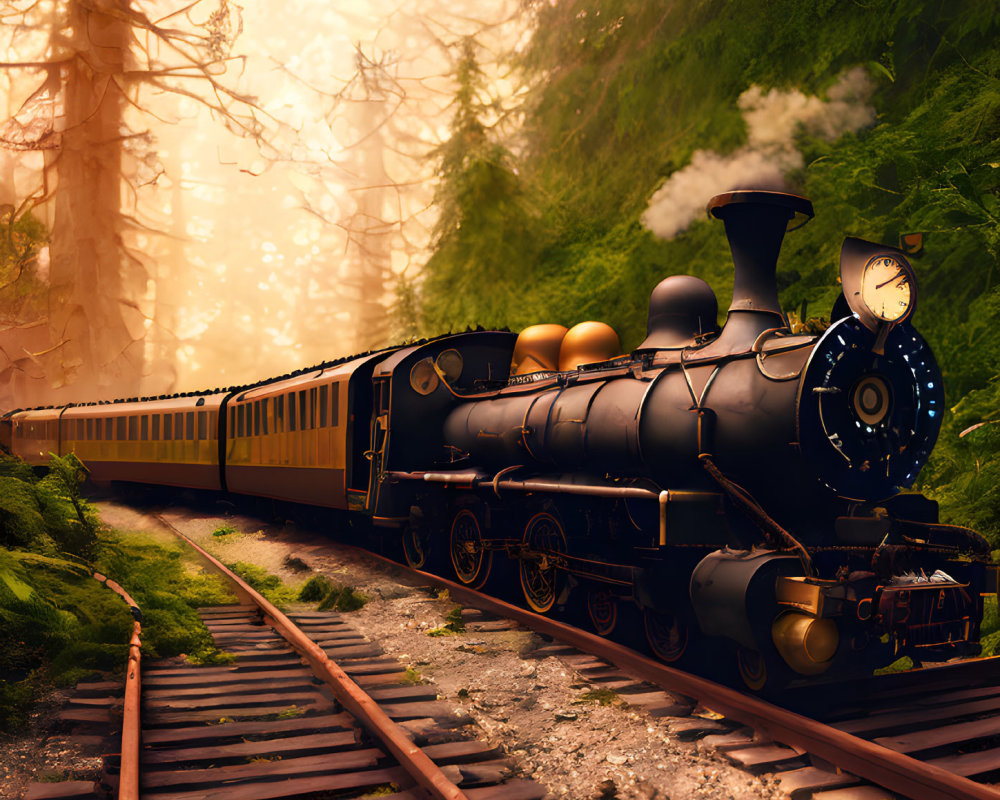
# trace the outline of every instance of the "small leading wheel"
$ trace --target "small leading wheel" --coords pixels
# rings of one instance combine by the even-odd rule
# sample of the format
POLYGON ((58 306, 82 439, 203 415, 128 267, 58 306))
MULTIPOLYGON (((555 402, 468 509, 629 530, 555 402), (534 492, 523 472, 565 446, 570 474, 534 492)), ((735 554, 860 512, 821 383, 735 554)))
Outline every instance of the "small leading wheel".
POLYGON ((737 652, 737 665, 740 676, 747 688, 756 692, 761 691, 767 683, 768 679, 767 663, 763 655, 757 650, 741 646, 737 652))
POLYGON ((755 649, 742 646, 737 650, 737 665, 740 676, 747 688, 764 696, 772 695, 782 689, 794 675, 776 653, 772 656, 755 649))
POLYGON ((541 512, 531 517, 526 526, 522 542, 524 546, 532 551, 542 551, 529 557, 522 556, 519 560, 520 582, 525 599, 531 609, 538 613, 547 613, 556 601, 559 570, 549 562, 549 556, 556 553, 565 553, 567 549, 566 539, 562 527, 557 519, 549 513, 541 512))
POLYGON ((431 538, 429 532, 421 526, 410 524, 404 528, 402 535, 402 542, 405 560, 409 566, 415 569, 423 569, 428 566, 430 559, 431 538))
POLYGON ((463 508, 456 513, 451 526, 449 544, 451 562, 457 577, 461 583, 477 589, 483 586, 488 578, 491 570, 493 553, 485 548, 479 518, 471 509, 463 508))
POLYGON ((687 626, 676 614, 668 612, 658 612, 648 608, 643 610, 643 619, 646 638, 649 645, 654 654, 662 661, 670 663, 679 660, 687 649, 689 635, 687 626))
POLYGON ((618 601, 616 596, 606 588, 594 585, 587 593, 587 609, 590 620, 597 634, 603 636, 609 636, 617 624, 618 616, 618 601))

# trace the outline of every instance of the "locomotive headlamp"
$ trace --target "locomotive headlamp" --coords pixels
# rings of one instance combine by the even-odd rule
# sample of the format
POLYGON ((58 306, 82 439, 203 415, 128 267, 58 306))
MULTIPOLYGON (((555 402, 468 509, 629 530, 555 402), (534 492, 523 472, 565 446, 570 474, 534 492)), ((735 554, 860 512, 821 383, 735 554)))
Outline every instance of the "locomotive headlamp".
POLYGON ((886 381, 880 375, 867 375, 858 382, 851 393, 851 397, 855 413, 866 425, 878 425, 889 415, 891 403, 891 391, 886 381))
POLYGON ((916 299, 916 282, 914 273, 902 252, 856 238, 846 238, 841 253, 841 279, 845 298, 850 308, 870 331, 898 323, 907 318, 914 310, 916 299))

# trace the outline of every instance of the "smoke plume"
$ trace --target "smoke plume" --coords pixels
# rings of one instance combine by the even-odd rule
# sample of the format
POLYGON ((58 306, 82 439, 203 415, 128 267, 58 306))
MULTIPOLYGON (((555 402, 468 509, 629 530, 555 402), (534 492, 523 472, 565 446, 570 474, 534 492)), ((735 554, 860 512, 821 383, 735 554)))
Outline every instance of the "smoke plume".
POLYGON ((808 134, 831 141, 848 132, 856 131, 875 122, 875 110, 868 103, 873 87, 864 67, 856 67, 842 74, 836 84, 827 91, 827 99, 806 95, 799 91, 763 90, 755 85, 740 95, 738 101, 747 129, 747 144, 732 153, 725 155, 706 150, 695 151, 689 165, 673 173, 653 195, 641 219, 644 225, 661 238, 669 239, 687 228, 714 195, 735 189, 746 188, 782 190, 786 188, 785 174, 804 165, 802 155, 795 146, 794 137, 800 127, 808 134))

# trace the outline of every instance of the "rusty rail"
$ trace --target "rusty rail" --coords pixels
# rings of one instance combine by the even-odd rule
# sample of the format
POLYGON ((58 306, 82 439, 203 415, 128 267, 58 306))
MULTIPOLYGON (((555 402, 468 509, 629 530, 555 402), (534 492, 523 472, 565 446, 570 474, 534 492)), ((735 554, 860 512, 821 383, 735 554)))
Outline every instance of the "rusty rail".
POLYGON ((141 729, 140 718, 141 676, 141 638, 142 620, 141 611, 130 596, 118 583, 95 571, 93 577, 123 598, 130 608, 134 620, 132 633, 129 644, 129 653, 127 665, 121 740, 121 761, 118 794, 118 800, 139 800, 139 762, 141 729))
POLYGON ((317 677, 326 683, 342 706, 383 743, 387 749, 422 788, 435 800, 468 800, 467 795, 446 777, 441 770, 338 665, 329 658, 323 650, 272 604, 210 554, 158 514, 157 519, 200 554, 212 567, 230 580, 237 588, 239 596, 247 598, 262 611, 265 622, 273 627, 308 663, 317 677))
POLYGON ((356 548, 367 556, 408 572, 448 590, 451 597, 458 602, 523 623, 530 628, 606 660, 642 679, 666 689, 696 698, 713 709, 801 752, 809 752, 853 774, 917 800, 999 800, 1000 791, 852 735, 701 677, 672 668, 609 640, 473 590, 447 579, 411 568, 369 551, 356 548))

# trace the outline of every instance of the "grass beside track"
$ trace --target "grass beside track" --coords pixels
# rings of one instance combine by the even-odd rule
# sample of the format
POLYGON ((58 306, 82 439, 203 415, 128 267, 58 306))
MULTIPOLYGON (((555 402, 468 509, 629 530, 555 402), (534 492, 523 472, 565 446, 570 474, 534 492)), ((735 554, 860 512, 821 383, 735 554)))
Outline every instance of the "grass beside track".
POLYGON ((82 498, 79 489, 87 473, 75 457, 53 458, 49 472, 42 477, 15 458, 0 456, 0 735, 23 729, 37 700, 54 687, 66 687, 96 673, 116 674, 124 670, 133 617, 120 597, 91 577, 97 571, 125 586, 143 613, 143 654, 154 658, 186 654, 190 660, 207 664, 225 661, 196 612, 197 607, 235 601, 220 577, 205 574, 177 543, 156 540, 144 534, 102 528, 95 509, 82 498))

